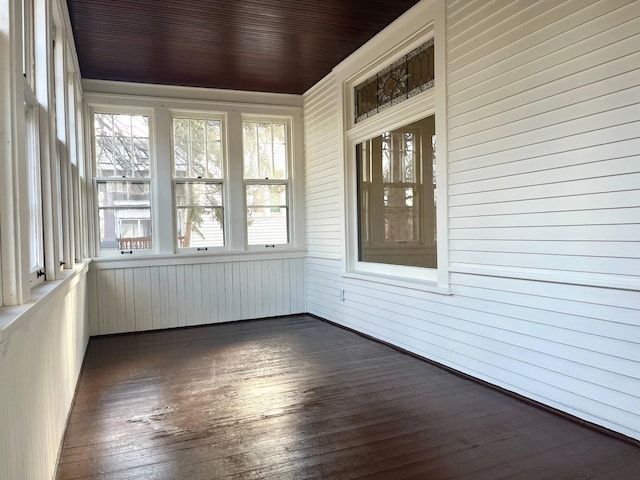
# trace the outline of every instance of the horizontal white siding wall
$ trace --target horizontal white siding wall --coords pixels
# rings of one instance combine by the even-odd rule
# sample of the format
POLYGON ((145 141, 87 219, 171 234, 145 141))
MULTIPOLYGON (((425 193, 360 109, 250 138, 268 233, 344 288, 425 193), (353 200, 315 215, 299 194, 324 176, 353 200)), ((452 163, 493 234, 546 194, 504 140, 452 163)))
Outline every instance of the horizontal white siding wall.
POLYGON ((343 211, 343 193, 342 182, 343 166, 338 159, 339 152, 338 109, 336 99, 336 80, 331 74, 311 90, 304 99, 305 147, 305 194, 307 251, 309 256, 323 258, 339 259, 343 249, 341 218, 339 213, 343 211))
POLYGON ((89 272, 90 335, 119 333, 171 328, 300 313, 305 312, 304 279, 304 259, 300 258, 282 259, 123 268, 96 268, 89 272))
MULTIPOLYGON (((307 259, 307 307, 309 311, 607 428, 640 439, 640 265, 640 109, 640 35, 640 1, 517 2, 452 1, 447 3, 449 170, 451 292, 449 296, 342 276, 342 261, 318 256, 307 259), (626 289, 603 286, 627 285, 626 289)), ((307 184, 317 186, 307 204, 307 224, 339 225, 343 215, 335 188, 341 188, 342 173, 334 183, 323 183, 323 170, 342 172, 342 154, 334 150, 334 139, 343 132, 330 133, 327 112, 337 112, 335 91, 315 87, 305 95, 306 136, 320 135, 327 140, 307 147, 307 184)), ((346 241, 338 230, 309 246, 309 251, 326 251, 346 241)))
POLYGON ((588 1, 577 0, 568 2, 529 2, 516 9, 513 4, 496 6, 452 4, 448 10, 449 100, 449 144, 450 252, 451 270, 479 273, 486 267, 524 275, 572 277, 576 283, 640 287, 640 40, 640 2, 631 0, 588 1))
POLYGON ((19 327, 0 341, 0 479, 40 480, 53 478, 59 450, 63 437, 68 413, 72 402, 88 339, 88 321, 86 295, 86 268, 58 290, 40 301, 19 319, 19 327))

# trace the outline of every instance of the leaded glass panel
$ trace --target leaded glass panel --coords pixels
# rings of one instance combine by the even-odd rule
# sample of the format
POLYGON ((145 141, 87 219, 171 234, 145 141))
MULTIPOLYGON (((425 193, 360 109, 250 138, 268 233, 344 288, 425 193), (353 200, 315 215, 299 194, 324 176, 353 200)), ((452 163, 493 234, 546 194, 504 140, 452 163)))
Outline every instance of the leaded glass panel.
POLYGON ((430 40, 410 52, 354 88, 355 112, 355 122, 357 123, 407 99, 417 94, 433 87, 435 78, 434 67, 434 46, 433 39, 430 40))

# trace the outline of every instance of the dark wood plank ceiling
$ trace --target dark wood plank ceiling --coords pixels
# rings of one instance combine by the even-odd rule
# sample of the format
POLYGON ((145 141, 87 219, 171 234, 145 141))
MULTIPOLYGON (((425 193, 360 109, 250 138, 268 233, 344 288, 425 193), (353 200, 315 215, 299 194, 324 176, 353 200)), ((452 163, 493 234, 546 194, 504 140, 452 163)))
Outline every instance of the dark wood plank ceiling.
POLYGON ((417 0, 108 0, 67 0, 83 79, 107 80, 297 94, 303 93, 330 72, 332 68, 419 1, 417 0))

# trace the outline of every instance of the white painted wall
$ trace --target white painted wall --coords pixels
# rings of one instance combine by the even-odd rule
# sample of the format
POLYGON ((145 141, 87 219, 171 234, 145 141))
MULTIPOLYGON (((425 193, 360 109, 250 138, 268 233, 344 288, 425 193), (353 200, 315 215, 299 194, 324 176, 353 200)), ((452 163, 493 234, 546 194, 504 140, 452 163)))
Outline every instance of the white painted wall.
MULTIPOLYGON (((640 439, 640 144, 640 2, 631 0, 547 2, 476 2, 447 0, 445 26, 447 58, 448 213, 449 253, 448 263, 451 296, 391 284, 379 278, 364 279, 344 274, 345 161, 342 146, 343 105, 338 103, 341 87, 333 73, 305 94, 307 269, 307 307, 308 311, 628 436, 640 439)), ((385 31, 347 61, 373 58, 410 36, 433 17, 426 0, 385 31)), ((436 72, 437 81, 444 82, 444 74, 436 72)))
POLYGON ((4 307, 0 313, 0 479, 40 480, 53 478, 59 451, 89 335, 86 295, 86 266, 78 265, 73 272, 65 274, 55 282, 46 282, 33 295, 34 299, 32 303, 14 307, 4 307))
POLYGON ((251 259, 219 261, 209 257, 209 263, 201 263, 203 258, 198 258, 196 263, 185 263, 177 259, 166 262, 156 260, 150 265, 133 267, 124 265, 120 262, 114 266, 106 262, 94 263, 89 273, 88 288, 90 311, 90 334, 94 335, 162 329, 292 314, 305 312, 304 266, 305 262, 304 255, 300 254, 293 258, 281 258, 261 259, 256 255, 251 259))

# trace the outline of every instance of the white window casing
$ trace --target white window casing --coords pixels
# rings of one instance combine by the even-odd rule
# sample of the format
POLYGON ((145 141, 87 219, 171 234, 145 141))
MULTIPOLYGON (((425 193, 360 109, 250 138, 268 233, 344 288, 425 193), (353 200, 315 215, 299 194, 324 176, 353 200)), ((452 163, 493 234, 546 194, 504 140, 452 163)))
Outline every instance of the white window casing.
MULTIPOLYGON (((342 86, 338 90, 338 104, 344 106, 339 129, 343 132, 345 211, 345 244, 343 266, 343 276, 449 294, 447 212, 447 188, 446 81, 446 68, 443 24, 444 14, 444 2, 432 2, 432 20, 427 19, 403 42, 388 49, 384 41, 384 33, 374 39, 361 50, 334 69, 338 83, 342 86), (356 145, 371 138, 404 126, 430 115, 435 115, 436 184, 437 205, 436 218, 438 267, 436 269, 358 261, 358 223, 355 157, 356 145), (354 87, 402 56, 430 39, 434 38, 435 58, 435 83, 434 87, 387 108, 380 112, 358 122, 354 123, 354 87)), ((395 25, 396 29, 402 29, 402 25, 395 25)), ((411 18, 403 20, 411 23, 411 18)))
MULTIPOLYGON (((223 258, 253 255, 267 255, 273 258, 300 254, 304 247, 304 217, 302 112, 299 106, 248 104, 241 104, 210 101, 179 99, 179 95, 173 95, 169 98, 161 97, 123 95, 118 93, 86 93, 89 114, 86 128, 93 176, 89 202, 94 202, 91 230, 96 237, 92 244, 93 254, 98 261, 128 265, 164 263, 177 261, 190 262, 198 257, 203 261, 217 261, 223 258), (113 112, 125 114, 144 113, 149 116, 149 148, 153 173, 148 179, 151 192, 152 212, 151 216, 153 248, 144 250, 131 249, 132 253, 121 254, 117 248, 113 252, 99 251, 98 201, 98 183, 107 180, 95 176, 95 160, 96 150, 93 117, 96 112, 113 112), (258 179, 244 179, 242 130, 244 121, 272 122, 286 126, 287 177, 279 179, 270 179, 267 183, 284 186, 286 196, 282 204, 277 206, 268 205, 270 214, 279 207, 285 212, 288 226, 285 242, 271 242, 259 245, 249 245, 246 226, 246 190, 266 182, 258 179), (194 178, 176 174, 176 149, 173 128, 175 119, 208 120, 221 121, 220 142, 222 149, 222 176, 194 174, 194 178), (193 225, 205 228, 199 232, 206 238, 191 235, 192 242, 187 247, 178 231, 178 216, 188 212, 190 208, 197 213, 209 213, 215 208, 217 217, 209 217, 210 222, 216 223, 215 236, 208 223, 199 224, 200 218, 193 225), (215 196, 217 202, 221 201, 222 206, 210 204, 203 190, 215 196), (216 224, 223 217, 222 232, 216 224), (186 201, 187 196, 197 202, 192 205, 186 201), (199 190, 203 195, 195 195, 199 190)), ((264 97, 278 99, 279 95, 264 95, 264 97)), ((169 91, 173 86, 161 89, 169 91)))

